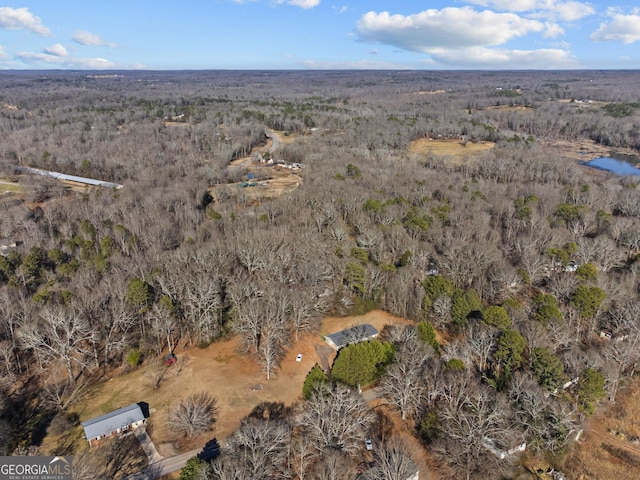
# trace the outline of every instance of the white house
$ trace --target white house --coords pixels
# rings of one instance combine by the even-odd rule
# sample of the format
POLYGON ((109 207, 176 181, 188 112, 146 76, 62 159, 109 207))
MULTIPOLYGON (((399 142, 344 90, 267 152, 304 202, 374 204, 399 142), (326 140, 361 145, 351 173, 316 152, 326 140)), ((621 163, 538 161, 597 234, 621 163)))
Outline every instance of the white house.
POLYGON ((362 324, 326 336, 325 341, 331 346, 337 350, 347 345, 373 339, 378 336, 378 332, 371 324, 362 324))

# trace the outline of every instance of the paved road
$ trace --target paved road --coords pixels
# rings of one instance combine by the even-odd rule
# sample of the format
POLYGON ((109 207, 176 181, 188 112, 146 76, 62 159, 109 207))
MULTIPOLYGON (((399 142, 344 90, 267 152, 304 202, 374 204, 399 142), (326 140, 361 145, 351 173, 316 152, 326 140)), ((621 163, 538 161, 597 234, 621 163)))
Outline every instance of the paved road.
POLYGON ((130 475, 124 479, 126 480, 155 480, 163 476, 181 469, 185 466, 187 461, 198 454, 203 449, 199 448, 169 458, 165 458, 148 466, 143 470, 136 474, 130 475))

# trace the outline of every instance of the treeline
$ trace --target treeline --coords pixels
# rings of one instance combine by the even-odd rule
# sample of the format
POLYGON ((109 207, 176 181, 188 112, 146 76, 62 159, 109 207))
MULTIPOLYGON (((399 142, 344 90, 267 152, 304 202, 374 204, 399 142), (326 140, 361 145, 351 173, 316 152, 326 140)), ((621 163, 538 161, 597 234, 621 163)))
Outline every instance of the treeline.
MULTIPOLYGON (((13 166, 19 163, 123 183, 123 190, 92 190, 72 195, 48 178, 22 178, 25 202, 15 195, 2 198, 0 237, 8 244, 16 239, 23 244, 0 259, 0 369, 5 392, 36 398, 28 388, 14 393, 10 386, 60 365, 65 373, 51 390, 61 393, 139 355, 155 356, 181 345, 201 346, 229 334, 239 334, 244 350, 260 362, 268 379, 300 332, 317 330, 323 315, 356 313, 377 307, 447 333, 447 343, 416 341, 413 329, 389 333, 395 360, 377 374, 386 396, 416 433, 458 473, 485 476, 487 444, 506 449, 523 440, 540 451, 561 452, 604 393, 613 401, 626 376, 634 374, 640 337, 637 306, 640 197, 635 180, 591 174, 545 147, 548 138, 585 139, 598 129, 616 140, 612 145, 631 146, 637 113, 630 97, 637 80, 625 74, 601 74, 617 88, 604 87, 592 74, 555 73, 492 75, 473 73, 312 73, 254 74, 255 84, 229 72, 187 75, 137 72, 118 79, 88 79, 76 74, 41 79, 27 74, 3 76, 0 156, 5 177, 14 178, 13 166), (304 163, 303 183, 294 193, 253 203, 239 195, 212 201, 207 189, 242 176, 225 168, 239 151, 248 152, 270 126, 298 132, 279 152, 304 163), (407 152, 410 141, 421 136, 464 136, 497 141, 496 148, 463 162, 407 152), (629 103, 629 108, 576 108, 548 100, 563 97, 629 103), (488 103, 521 100, 533 109, 522 111, 481 110, 488 103), (487 96, 506 84, 520 96, 487 96), (462 432, 462 421, 484 434, 462 432), (181 115, 179 125, 167 125, 164 120, 181 115), (403 386, 398 384, 403 377, 416 379, 403 386)), ((35 442, 32 431, 16 428, 21 420, 5 411, 2 417, 5 452, 35 442)), ((56 409, 66 402, 38 399, 56 409)))

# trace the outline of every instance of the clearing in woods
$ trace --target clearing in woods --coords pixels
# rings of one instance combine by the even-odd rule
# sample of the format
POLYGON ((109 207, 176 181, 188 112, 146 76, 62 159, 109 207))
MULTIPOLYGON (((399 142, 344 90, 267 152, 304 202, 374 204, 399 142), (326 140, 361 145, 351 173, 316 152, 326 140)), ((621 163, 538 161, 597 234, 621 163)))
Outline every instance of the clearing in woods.
MULTIPOLYGON (((302 387, 306 375, 316 363, 323 363, 315 348, 325 346, 322 336, 358 324, 369 323, 379 330, 389 324, 410 324, 408 320, 396 317, 381 311, 373 311, 358 317, 327 318, 323 321, 319 334, 303 333, 288 351, 280 366, 268 382, 259 364, 253 358, 240 354, 238 337, 212 344, 206 348, 176 349, 178 363, 167 367, 162 361, 162 357, 148 359, 143 366, 93 386, 71 408, 71 413, 77 413, 82 421, 130 404, 143 401, 148 403, 152 412, 148 421, 150 434, 161 455, 168 456, 204 445, 211 438, 224 439, 239 427, 241 419, 250 413, 254 407, 263 402, 283 402, 288 406, 301 399, 302 387), (218 414, 216 423, 212 432, 191 440, 178 438, 167 426, 168 415, 180 401, 194 392, 209 391, 217 400, 218 414), (160 374, 164 374, 155 389, 156 380, 160 374), (298 363, 295 357, 302 353, 302 360, 298 363)), ((329 362, 335 353, 322 348, 318 348, 329 362)))
POLYGON ((492 142, 479 142, 463 141, 460 139, 440 139, 423 138, 412 141, 409 146, 409 152, 415 154, 432 154, 437 156, 450 157, 459 162, 467 159, 472 156, 492 149, 496 144, 492 142))
MULTIPOLYGON (((214 200, 226 197, 236 197, 243 198, 247 203, 254 204, 263 199, 276 198, 292 191, 302 184, 302 179, 299 168, 288 168, 283 165, 263 163, 257 160, 259 154, 273 153, 273 141, 270 137, 265 144, 254 148, 248 156, 234 160, 228 164, 228 168, 246 169, 247 173, 251 174, 253 178, 248 178, 244 181, 234 183, 211 186, 208 190, 214 200)), ((277 144, 290 144, 296 141, 296 137, 291 135, 285 135, 281 132, 272 132, 277 138, 277 144)), ((277 152, 273 155, 277 158, 277 152)))

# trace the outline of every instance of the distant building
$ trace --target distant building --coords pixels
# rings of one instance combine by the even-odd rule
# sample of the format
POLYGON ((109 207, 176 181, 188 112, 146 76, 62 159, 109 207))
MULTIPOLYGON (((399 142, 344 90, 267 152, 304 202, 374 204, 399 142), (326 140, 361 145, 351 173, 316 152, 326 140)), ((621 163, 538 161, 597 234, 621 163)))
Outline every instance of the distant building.
POLYGON ((347 345, 373 339, 378 336, 378 332, 371 324, 362 324, 326 336, 325 340, 329 345, 338 350, 347 345))
POLYGON ((24 243, 21 241, 5 241, 7 242, 0 243, 0 255, 5 256, 9 256, 10 253, 19 249, 19 247, 24 243))
POLYGON ((120 189, 124 187, 119 184, 93 179, 60 173, 58 172, 49 171, 27 167, 17 166, 14 168, 18 172, 28 174, 33 174, 50 177, 56 179, 56 180, 72 182, 93 186, 100 186, 110 188, 120 189))
POLYGON ((125 432, 138 427, 145 423, 145 417, 139 404, 136 403, 119 409, 98 417, 82 422, 85 434, 85 438, 89 441, 90 446, 101 439, 107 437, 125 432))

